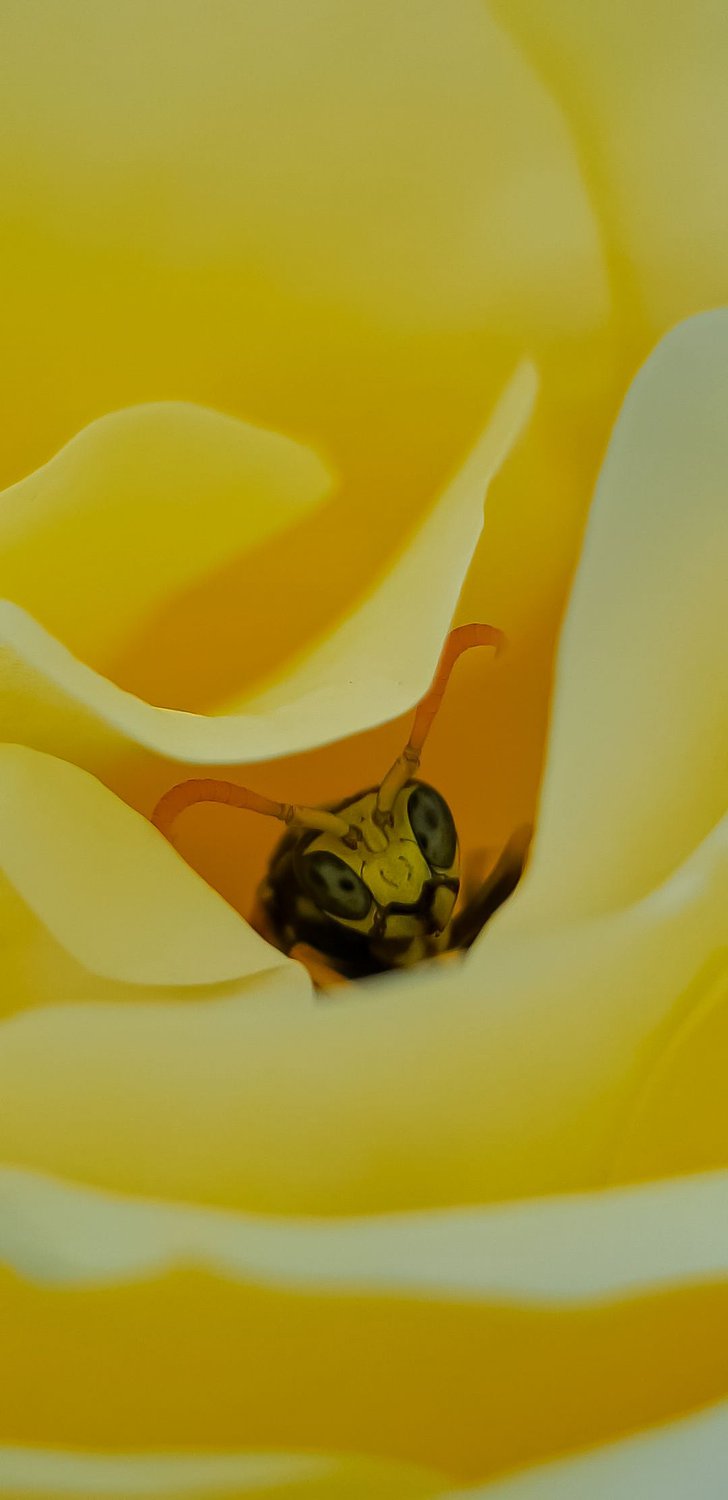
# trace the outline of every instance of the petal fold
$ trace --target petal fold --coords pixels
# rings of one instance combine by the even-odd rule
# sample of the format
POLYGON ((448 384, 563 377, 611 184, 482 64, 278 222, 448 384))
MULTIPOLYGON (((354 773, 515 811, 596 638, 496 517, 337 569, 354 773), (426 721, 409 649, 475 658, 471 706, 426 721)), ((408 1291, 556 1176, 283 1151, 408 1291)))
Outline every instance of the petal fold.
POLYGON ((134 985, 210 985, 286 966, 294 981, 305 973, 269 945, 186 865, 157 830, 85 772, 68 763, 18 745, 0 745, 0 866, 5 878, 0 894, 0 918, 3 922, 5 945, 10 950, 19 915, 15 892, 68 955, 90 973, 134 985))
POLYGON ((402 483, 424 440, 436 466, 450 463, 476 422, 484 366, 490 383, 526 341, 576 346, 604 328, 610 309, 598 237, 570 133, 553 98, 485 6, 461 0, 420 17, 405 3, 376 0, 364 5, 221 7, 213 29, 194 0, 179 0, 177 26, 152 9, 101 15, 75 0, 70 33, 50 0, 39 0, 42 24, 36 26, 21 0, 3 11, 1 87, 8 123, 6 151, 0 151, 0 195, 7 208, 1 274, 13 293, 6 323, 2 395, 14 472, 28 472, 59 438, 105 410, 172 392, 291 431, 311 432, 315 446, 342 454, 370 477, 399 457, 402 483))
POLYGON ((332 484, 323 462, 310 450, 284 436, 192 404, 163 402, 118 411, 92 422, 46 464, 4 492, 0 509, 0 594, 21 607, 83 660, 101 669, 167 599, 215 571, 230 558, 251 551, 324 501, 332 484))
POLYGON ((550 738, 535 840, 527 877, 501 920, 514 933, 590 917, 635 901, 665 880, 722 817, 728 804, 728 596, 725 585, 728 574, 728 310, 709 313, 679 325, 658 346, 632 385, 615 428, 600 477, 559 647, 550 738))
POLYGON ((272 759, 353 734, 405 712, 427 688, 483 523, 483 500, 489 484, 527 421, 535 397, 536 375, 529 363, 519 366, 468 459, 437 499, 401 553, 368 589, 365 585, 352 610, 321 643, 312 643, 299 663, 294 655, 282 670, 275 686, 247 696, 234 712, 211 717, 152 706, 115 685, 81 661, 16 604, 8 601, 0 606, 0 710, 6 735, 17 738, 19 725, 28 743, 72 758, 92 769, 111 753, 137 745, 176 762, 229 765, 272 759), (396 673, 392 668, 393 642, 397 649, 396 673))

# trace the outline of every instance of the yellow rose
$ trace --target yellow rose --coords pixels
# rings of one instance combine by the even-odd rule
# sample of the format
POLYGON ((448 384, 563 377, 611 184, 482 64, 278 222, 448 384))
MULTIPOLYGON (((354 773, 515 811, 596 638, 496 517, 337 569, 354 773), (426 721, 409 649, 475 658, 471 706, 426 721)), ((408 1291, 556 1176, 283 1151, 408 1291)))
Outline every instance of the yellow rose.
POLYGON ((628 394, 599 479, 549 695, 550 655, 603 441, 635 366, 669 324, 724 297, 726 226, 716 136, 726 22, 707 1, 679 19, 645 7, 507 4, 64 5, 6 4, 3 19, 5 282, 13 291, 4 346, 5 480, 1 549, 0 840, 2 1379, 0 1489, 9 1495, 84 1495, 538 1496, 723 1494, 726 1483, 727 1320, 725 1034, 727 1022, 725 792, 726 314, 685 322, 660 345, 628 394), (313 998, 306 972, 263 942, 243 918, 276 830, 217 808, 189 814, 177 856, 143 816, 189 765, 242 766, 258 790, 310 802, 345 794, 390 762, 455 611, 505 627, 513 646, 498 667, 463 662, 427 751, 427 774, 452 800, 465 844, 498 844, 536 808, 547 709, 551 718, 533 854, 524 882, 463 963, 388 978, 335 1002, 313 998), (530 428, 495 479, 534 402, 527 353, 537 360, 542 388, 530 428))

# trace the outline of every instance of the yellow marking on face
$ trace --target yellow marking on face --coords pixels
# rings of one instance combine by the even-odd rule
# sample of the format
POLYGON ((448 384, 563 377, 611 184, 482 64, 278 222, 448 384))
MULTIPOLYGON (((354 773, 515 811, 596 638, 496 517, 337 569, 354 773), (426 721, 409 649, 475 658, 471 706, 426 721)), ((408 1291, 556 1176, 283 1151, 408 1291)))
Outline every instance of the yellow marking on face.
POLYGON ((456 894, 446 887, 442 886, 435 893, 432 906, 432 916, 438 930, 443 931, 450 919, 456 902, 456 894))
MULTIPOLYGON (((406 812, 412 787, 407 786, 398 794, 391 812, 391 823, 382 827, 375 821, 376 791, 369 792, 339 809, 340 814, 362 833, 356 848, 350 848, 337 835, 326 832, 317 836, 306 848, 306 856, 321 851, 335 855, 362 879, 379 907, 386 907, 393 903, 416 906, 426 883, 433 876, 414 835, 406 812)), ((436 892, 434 913, 439 928, 446 925, 455 902, 455 894, 445 889, 436 892)), ((359 920, 337 918, 346 928, 368 934, 374 925, 377 908, 373 905, 366 917, 359 920)), ((402 936, 411 934, 422 923, 420 918, 408 918, 401 914, 410 925, 402 928, 402 936)), ((445 874, 457 879, 459 861, 456 849, 455 860, 445 874)), ((393 914, 387 921, 387 934, 396 935, 392 923, 399 914, 393 914)))

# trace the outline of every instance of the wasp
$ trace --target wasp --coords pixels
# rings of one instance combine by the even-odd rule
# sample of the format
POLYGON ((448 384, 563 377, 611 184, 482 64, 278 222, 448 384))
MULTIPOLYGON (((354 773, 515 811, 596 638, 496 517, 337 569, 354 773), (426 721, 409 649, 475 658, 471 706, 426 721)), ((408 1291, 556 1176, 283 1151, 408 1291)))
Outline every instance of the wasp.
POLYGON ((486 880, 456 909, 460 888, 460 845, 452 813, 440 791, 417 777, 425 741, 441 703, 456 659, 469 648, 486 645, 501 651, 505 639, 501 631, 484 623, 456 627, 448 636, 430 689, 417 708, 408 742, 381 782, 332 806, 317 808, 275 801, 230 781, 210 779, 189 780, 172 787, 156 806, 151 820, 167 837, 179 813, 196 802, 219 802, 281 820, 288 828, 274 850, 260 890, 253 925, 280 950, 305 960, 314 980, 354 979, 409 965, 470 946, 490 917, 514 890, 524 867, 530 830, 517 830, 486 880))

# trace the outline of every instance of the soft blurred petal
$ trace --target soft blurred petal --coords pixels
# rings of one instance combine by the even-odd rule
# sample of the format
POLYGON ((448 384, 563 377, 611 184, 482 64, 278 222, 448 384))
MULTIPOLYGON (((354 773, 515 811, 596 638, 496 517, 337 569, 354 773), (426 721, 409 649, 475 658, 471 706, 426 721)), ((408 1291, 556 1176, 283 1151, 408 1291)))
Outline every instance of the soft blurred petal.
POLYGON ((724 1393, 728 1379, 728 1231, 724 1176, 497 1209, 324 1223, 247 1219, 192 1207, 119 1199, 65 1183, 8 1171, 2 1173, 2 1250, 7 1269, 0 1278, 5 1358, 13 1379, 3 1398, 2 1431, 18 1446, 41 1437, 48 1446, 129 1449, 229 1447, 349 1453, 419 1464, 464 1479, 608 1439, 647 1423, 668 1419, 724 1393))
POLYGON ((613 1500, 617 1497, 631 1497, 635 1500, 684 1500, 691 1495, 704 1500, 723 1500, 728 1488, 728 1404, 719 1404, 697 1414, 592 1451, 552 1463, 543 1468, 474 1489, 448 1491, 437 1500, 586 1500, 613 1500))
POLYGON ((248 1500, 367 1500, 432 1500, 441 1493, 442 1479, 418 1466, 349 1455, 324 1456, 307 1453, 184 1453, 83 1453, 75 1451, 0 1446, 0 1491, 16 1500, 60 1500, 112 1500, 148 1500, 248 1500))
POLYGON ((113 413, 87 426, 46 465, 3 493, 0 514, 0 592, 30 613, 82 659, 102 670, 120 644, 173 595, 296 523, 327 496, 331 481, 322 462, 309 450, 284 437, 205 409, 180 403, 161 403, 113 413))
MULTIPOLYGON (((550 392, 511 477, 503 476, 470 576, 463 609, 496 620, 520 646, 503 664, 494 703, 500 729, 491 737, 489 703, 471 738, 507 769, 484 814, 504 823, 530 815, 540 767, 553 636, 581 529, 589 476, 596 470, 608 412, 633 365, 618 343, 600 234, 568 124, 550 90, 481 0, 313 0, 240 5, 220 0, 70 2, 61 20, 54 0, 9 0, 0 19, 5 151, 0 145, 0 191, 5 217, 0 269, 12 295, 4 305, 0 481, 27 474, 94 418, 129 404, 174 398, 203 404, 293 435, 329 459, 343 481, 338 497, 276 542, 173 595, 121 648, 108 669, 113 680, 149 702, 213 713, 256 677, 277 671, 289 651, 330 632, 405 539, 480 429, 484 412, 523 353, 537 358, 550 392)), ((100 770, 101 757, 119 762, 103 778, 140 807, 143 802, 125 735, 110 735, 80 706, 81 686, 52 718, 27 700, 48 701, 47 645, 13 621, 8 653, 20 650, 27 687, 17 710, 34 743, 100 770)), ((239 740, 217 748, 181 743, 180 759, 263 754, 239 740)), ((460 781, 478 807, 480 768, 466 753, 460 781)), ((451 723, 466 726, 471 708, 455 685, 451 723)))
MULTIPOLYGON (((1 745, 0 750, 0 916, 3 932, 2 971, 7 954, 13 972, 13 945, 29 940, 25 906, 70 957, 90 973, 136 985, 208 985, 285 966, 294 985, 303 972, 260 938, 201 878, 188 868, 158 832, 87 773, 67 763, 18 745, 1 745)), ((11 991, 5 972, 1 973, 3 1001, 12 1007, 40 997, 11 991)))
POLYGON ((625 1113, 687 992, 724 939, 728 894, 728 820, 666 885, 641 903, 607 917, 523 939, 483 941, 472 962, 425 969, 358 987, 352 998, 317 997, 266 982, 222 1000, 180 1004, 151 995, 135 1004, 71 1005, 27 1012, 3 1023, 0 1057, 0 1157, 119 1188, 275 1212, 353 1212, 508 1197, 589 1185, 608 1176, 625 1113))
MULTIPOLYGON (((583 834, 604 818, 589 773, 604 755, 604 795, 614 776, 619 792, 596 849, 609 873, 609 836, 623 807, 640 817, 654 876, 670 876, 638 901, 614 900, 615 909, 578 922, 580 889, 558 923, 523 933, 516 919, 530 881, 488 929, 465 964, 364 986, 354 1004, 300 1002, 283 990, 208 1006, 69 1008, 19 1018, 6 1032, 0 1066, 4 1104, 0 1142, 18 1161, 131 1189, 264 1208, 330 1212, 508 1196, 602 1181, 612 1171, 623 1116, 691 994, 699 998, 726 939, 728 822, 696 842, 717 798, 707 771, 705 737, 714 735, 715 640, 706 626, 718 616, 719 578, 709 587, 717 547, 705 544, 693 566, 679 503, 663 509, 661 529, 652 520, 672 471, 659 467, 664 485, 631 487, 632 466, 649 473, 680 414, 682 382, 684 444, 694 453, 694 428, 706 439, 692 494, 692 529, 702 538, 720 484, 721 443, 707 420, 715 365, 726 342, 726 317, 701 318, 666 340, 642 374, 618 428, 599 495, 560 664, 560 704, 572 696, 572 674, 587 695, 598 682, 590 716, 556 710, 552 775, 568 766, 575 798, 583 785, 583 834), (578 624, 607 595, 615 559, 624 555, 627 578, 619 606, 626 623, 640 621, 640 637, 619 671, 599 629, 579 637, 578 624), (663 644, 659 611, 685 574, 697 587, 697 599, 683 599, 691 651, 675 642, 670 691, 654 686, 654 651, 663 644), (666 794, 679 787, 678 771, 694 752, 704 777, 686 791, 691 820, 678 810, 687 857, 675 870, 666 858, 666 794), (663 732, 656 745, 640 704, 642 689, 663 732), (653 750, 646 757, 633 741, 633 716, 653 750), (643 529, 654 554, 647 569, 637 546, 643 529), (618 483, 622 451, 628 456, 624 493, 618 483), (707 369, 702 403, 692 395, 707 369)), ((630 820, 620 827, 619 841, 632 853, 630 820)), ((547 784, 543 849, 550 848, 547 784)), ((559 869, 552 883, 567 885, 568 869, 559 869)), ((669 1154, 653 1170, 670 1171, 669 1154)), ((582 855, 585 884, 592 866, 582 855)))
POLYGON ((728 505, 728 310, 691 319, 664 338, 631 387, 614 433, 598 484, 559 648, 550 738, 535 843, 527 877, 502 921, 513 934, 588 917, 629 904, 666 879, 722 816, 728 802, 728 505))
MULTIPOLYGON (((561 658, 559 706, 532 875, 466 962, 361 988, 355 998, 312 997, 305 975, 260 943, 131 811, 70 766, 10 747, 2 764, 4 978, 12 1006, 37 1006, 0 1024, 0 1151, 22 1166, 3 1175, 2 1376, 0 1480, 28 1494, 63 1483, 97 1494, 230 1481, 233 1493, 427 1494, 614 1437, 716 1400, 728 1386, 725 1184, 720 1176, 576 1199, 407 1216, 406 1208, 520 1195, 674 1170, 677 1111, 692 1113, 678 1167, 715 1163, 727 1116, 715 1049, 725 1046, 726 830, 717 734, 718 518, 706 495, 726 489, 716 410, 725 350, 706 333, 682 330, 685 379, 663 379, 675 344, 663 349, 628 405, 609 462, 561 658), (164 1201, 127 1201, 22 1171, 55 1170, 164 1201), (608 649, 598 629, 626 576, 630 588, 608 649), (254 1211, 325 1213, 327 1222, 254 1218, 254 1211), (679 637, 665 602, 672 591, 689 623, 679 637), (375 1208, 401 1210, 385 1220, 335 1219, 375 1208), (700 515, 676 505, 678 480, 700 515), (248 1218, 198 1205, 244 1206, 248 1218)), ((149 807, 154 761, 243 762, 333 740, 404 711, 426 684, 479 529, 482 492, 496 455, 489 436, 468 477, 423 523, 424 510, 481 423, 483 407, 524 348, 538 359, 548 391, 532 433, 500 485, 458 609, 505 626, 515 647, 471 702, 465 665, 441 722, 454 747, 446 777, 477 819, 487 797, 508 829, 516 807, 530 807, 541 754, 551 643, 613 394, 665 321, 723 295, 727 222, 717 174, 724 20, 709 0, 669 25, 656 5, 451 4, 321 0, 240 7, 223 0, 66 6, 10 0, 0 20, 4 309, 0 473, 15 479, 109 409, 175 397, 295 434, 307 448, 255 433, 283 462, 258 533, 236 509, 238 458, 203 456, 186 474, 173 442, 155 495, 153 552, 112 514, 151 478, 153 439, 131 474, 138 411, 89 430, 50 467, 74 503, 86 481, 63 468, 111 432, 122 436, 108 483, 84 489, 87 559, 70 516, 46 516, 42 553, 57 565, 49 578, 22 530, 34 505, 58 506, 40 474, 9 496, 2 664, 8 735, 93 768, 137 807, 149 807), (220 536, 206 534, 197 498, 217 464, 220 536), (345 477, 327 507, 317 452, 345 477), (191 505, 168 553, 161 517, 191 505)), ((584 1460, 587 1489, 638 1473, 628 1449, 584 1460)), ((703 1476, 688 1427, 675 1427, 669 1478, 703 1476)), ((229 420, 207 413, 193 421, 237 444, 229 420)))
POLYGON ((298 670, 288 673, 273 688, 249 699, 248 711, 292 720, 314 709, 321 725, 335 724, 338 717, 348 733, 372 723, 372 709, 359 706, 362 698, 376 701, 378 722, 395 716, 428 688, 437 658, 454 613, 465 574, 482 529, 483 503, 487 490, 528 422, 536 395, 538 378, 532 364, 522 363, 507 386, 479 440, 416 532, 408 537, 393 565, 377 581, 377 587, 298 670))
MULTIPOLYGON (((86 764, 131 741, 176 761, 226 763, 267 759, 351 734, 403 712, 423 694, 429 682, 482 526, 484 493, 529 416, 535 393, 536 377, 531 365, 523 364, 513 376, 475 448, 397 556, 374 578, 359 577, 354 563, 352 577, 353 609, 321 643, 312 643, 301 661, 294 653, 301 643, 293 624, 288 660, 274 689, 247 697, 244 710, 210 717, 155 707, 124 691, 80 661, 13 602, 0 605, 0 632, 5 648, 0 678, 2 714, 7 733, 18 737, 18 724, 32 743, 64 753, 86 764), (397 652, 395 673, 392 658, 393 644, 397 652)), ((195 521, 204 528, 206 514, 200 509, 195 521)), ((78 457, 83 461, 89 445, 81 445, 78 457)))
POLYGON ((566 1305, 666 1290, 681 1283, 719 1281, 728 1275, 728 1173, 718 1172, 637 1187, 536 1199, 513 1204, 332 1219, 266 1217, 151 1199, 125 1197, 48 1175, 0 1166, 0 1261, 38 1285, 98 1286, 138 1279, 190 1265, 242 1281, 300 1291, 322 1289, 476 1303, 484 1299, 566 1305))
POLYGON ((670 1163, 674 1172, 705 1169, 728 1161, 728 1106, 725 1075, 728 1052, 728 942, 687 993, 676 1021, 665 1033, 620 1134, 613 1165, 613 1176, 617 1179, 647 1177, 670 1163))
POLYGON ((725 82, 728 53, 728 12, 721 0, 695 0, 688 6, 665 7, 661 0, 591 0, 587 6, 577 0, 489 0, 492 11, 559 102, 569 124, 600 226, 615 295, 638 328, 641 321, 655 333, 688 315, 727 300, 728 198, 724 190, 723 164, 728 150, 728 97, 725 82))
POLYGON ((61 15, 52 0, 8 0, 2 17, 3 103, 7 124, 0 167, 5 210, 4 279, 14 290, 7 316, 4 408, 11 416, 8 448, 26 471, 94 417, 114 407, 174 394, 294 431, 374 472, 393 445, 402 447, 402 476, 421 443, 447 463, 474 428, 486 368, 495 382, 523 340, 578 342, 602 328, 610 311, 600 244, 572 142, 558 106, 513 41, 478 0, 425 0, 413 10, 406 0, 321 0, 237 6, 225 0, 132 0, 123 7, 72 0, 61 15))

